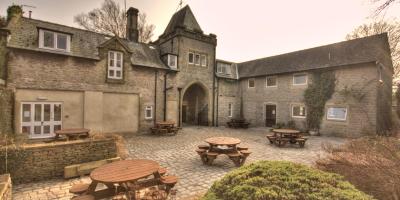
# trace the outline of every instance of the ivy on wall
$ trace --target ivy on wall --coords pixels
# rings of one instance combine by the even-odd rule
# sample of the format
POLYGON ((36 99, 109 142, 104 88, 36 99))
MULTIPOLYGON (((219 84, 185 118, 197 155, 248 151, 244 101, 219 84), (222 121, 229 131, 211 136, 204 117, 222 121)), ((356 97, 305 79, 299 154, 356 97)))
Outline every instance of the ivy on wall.
POLYGON ((304 99, 307 110, 306 121, 308 130, 318 130, 320 127, 321 121, 324 115, 324 111, 326 102, 331 98, 335 90, 336 80, 334 72, 330 71, 323 72, 317 72, 313 73, 313 77, 312 82, 304 92, 304 99))

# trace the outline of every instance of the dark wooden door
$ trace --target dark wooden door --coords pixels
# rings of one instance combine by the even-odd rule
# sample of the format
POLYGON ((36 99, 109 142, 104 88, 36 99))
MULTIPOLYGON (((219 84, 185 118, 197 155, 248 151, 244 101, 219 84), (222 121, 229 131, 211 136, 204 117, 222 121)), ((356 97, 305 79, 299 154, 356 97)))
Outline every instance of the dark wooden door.
POLYGON ((265 123, 266 127, 271 127, 275 125, 276 123, 276 105, 266 105, 265 109, 266 119, 265 123))
POLYGON ((186 119, 187 115, 187 106, 186 105, 182 105, 182 123, 186 123, 187 121, 187 117, 186 119))

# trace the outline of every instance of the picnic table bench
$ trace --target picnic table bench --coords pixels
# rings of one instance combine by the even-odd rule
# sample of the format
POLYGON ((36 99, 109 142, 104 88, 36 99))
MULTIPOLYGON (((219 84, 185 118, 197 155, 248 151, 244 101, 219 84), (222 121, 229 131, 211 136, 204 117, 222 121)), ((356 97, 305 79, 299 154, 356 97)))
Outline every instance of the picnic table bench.
POLYGON ((241 166, 245 163, 246 159, 251 153, 248 149, 248 147, 242 147, 236 146, 242 142, 237 138, 225 137, 212 137, 205 140, 209 145, 199 145, 196 151, 200 157, 203 163, 207 165, 212 165, 213 162, 219 155, 224 154, 228 156, 233 162, 237 166, 241 166))
POLYGON ((56 130, 55 133, 56 136, 54 137, 57 139, 62 135, 66 137, 67 137, 68 140, 75 140, 79 138, 85 138, 89 137, 89 135, 90 129, 80 128, 75 128, 71 129, 66 129, 56 130))
POLYGON ((179 127, 175 127, 175 122, 171 121, 164 121, 160 122, 157 122, 155 126, 155 127, 150 128, 151 133, 154 134, 169 134, 176 135, 181 128, 179 127))
POLYGON ((231 121, 227 122, 228 127, 231 128, 249 128, 247 127, 251 124, 245 121, 247 120, 243 119, 231 119, 231 121))
POLYGON ((268 135, 266 136, 271 144, 275 144, 280 147, 285 146, 287 143, 294 144, 298 143, 300 147, 304 148, 303 147, 305 146, 305 142, 309 139, 306 137, 302 136, 301 132, 297 130, 289 129, 274 129, 271 131, 275 134, 271 135, 268 135))
POLYGON ((158 163, 154 161, 142 159, 138 159, 136 160, 123 160, 104 165, 94 170, 90 175, 92 182, 89 184, 75 184, 70 190, 70 192, 79 195, 75 198, 82 199, 91 199, 89 198, 99 199, 108 198, 121 195, 122 194, 128 198, 134 200, 138 198, 139 190, 154 187, 164 187, 160 194, 164 192, 167 197, 179 179, 175 176, 165 175, 167 171, 165 168, 160 167, 158 163), (99 183, 106 185, 107 189, 97 190, 96 189, 99 183), (148 177, 153 176, 152 179, 148 177))

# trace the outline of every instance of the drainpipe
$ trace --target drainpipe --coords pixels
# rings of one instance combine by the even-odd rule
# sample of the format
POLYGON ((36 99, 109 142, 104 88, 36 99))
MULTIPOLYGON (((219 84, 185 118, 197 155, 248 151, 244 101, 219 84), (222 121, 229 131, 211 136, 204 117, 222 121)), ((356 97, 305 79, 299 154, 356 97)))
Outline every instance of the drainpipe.
POLYGON ((157 86, 158 72, 157 70, 153 71, 155 72, 155 79, 154 94, 154 109, 153 116, 154 114, 153 120, 154 118, 153 122, 154 120, 154 126, 156 125, 157 113, 157 86))
POLYGON ((215 75, 216 71, 216 46, 214 46, 214 57, 213 74, 213 78, 212 95, 212 126, 216 125, 215 124, 215 89, 216 89, 215 85, 216 73, 215 75))
POLYGON ((166 117, 167 105, 167 96, 166 98, 167 92, 167 87, 166 89, 167 83, 167 76, 168 72, 165 72, 164 77, 164 111, 163 115, 164 113, 163 117, 164 121, 166 121, 166 117))
POLYGON ((219 126, 219 122, 218 118, 219 119, 218 115, 219 111, 219 81, 218 77, 216 77, 217 85, 216 87, 217 91, 216 107, 216 114, 217 112, 216 121, 216 125, 217 127, 219 126))
POLYGON ((181 94, 182 88, 178 88, 178 100, 179 98, 178 103, 178 127, 181 127, 181 94))

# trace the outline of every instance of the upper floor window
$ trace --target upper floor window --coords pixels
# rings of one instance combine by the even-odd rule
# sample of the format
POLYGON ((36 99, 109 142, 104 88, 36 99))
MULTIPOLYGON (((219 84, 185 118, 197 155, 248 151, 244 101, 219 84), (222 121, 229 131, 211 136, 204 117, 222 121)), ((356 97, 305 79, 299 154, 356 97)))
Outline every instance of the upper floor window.
POLYGON ((207 66, 207 56, 205 55, 201 55, 201 66, 207 66))
POLYGON ((200 65, 200 61, 201 63, 200 58, 200 54, 195 54, 195 58, 194 62, 195 60, 195 65, 200 65))
POLYGON ((194 54, 195 53, 189 52, 188 57, 188 63, 190 64, 194 64, 194 54))
POLYGON ((177 57, 176 55, 168 54, 168 66, 172 68, 172 69, 176 69, 177 67, 177 57))
POLYGON ((123 56, 122 52, 113 51, 109 51, 108 54, 108 78, 113 79, 122 79, 123 74, 123 56))
POLYGON ((276 87, 277 85, 277 77, 275 76, 270 76, 272 77, 267 77, 266 80, 266 87, 276 87))
POLYGON ((328 120, 332 120, 345 121, 347 118, 347 108, 345 107, 329 107, 327 110, 327 118, 328 120))
POLYGON ((65 51, 69 52, 70 50, 70 44, 71 36, 67 34, 55 32, 47 30, 44 30, 40 29, 39 32, 39 47, 42 48, 56 50, 65 51))
POLYGON ((152 119, 153 117, 153 106, 145 106, 145 119, 152 119))
POLYGON ((231 67, 230 69, 231 65, 230 64, 224 63, 219 62, 217 65, 217 73, 225 74, 229 74, 227 75, 231 74, 231 67))
POLYGON ((307 74, 297 74, 293 75, 293 85, 306 85, 307 83, 307 74))
POLYGON ((255 86, 255 79, 254 78, 250 78, 249 80, 248 78, 248 88, 254 88, 255 86))
POLYGON ((305 118, 306 116, 306 109, 304 105, 292 105, 292 117, 295 118, 305 118))

